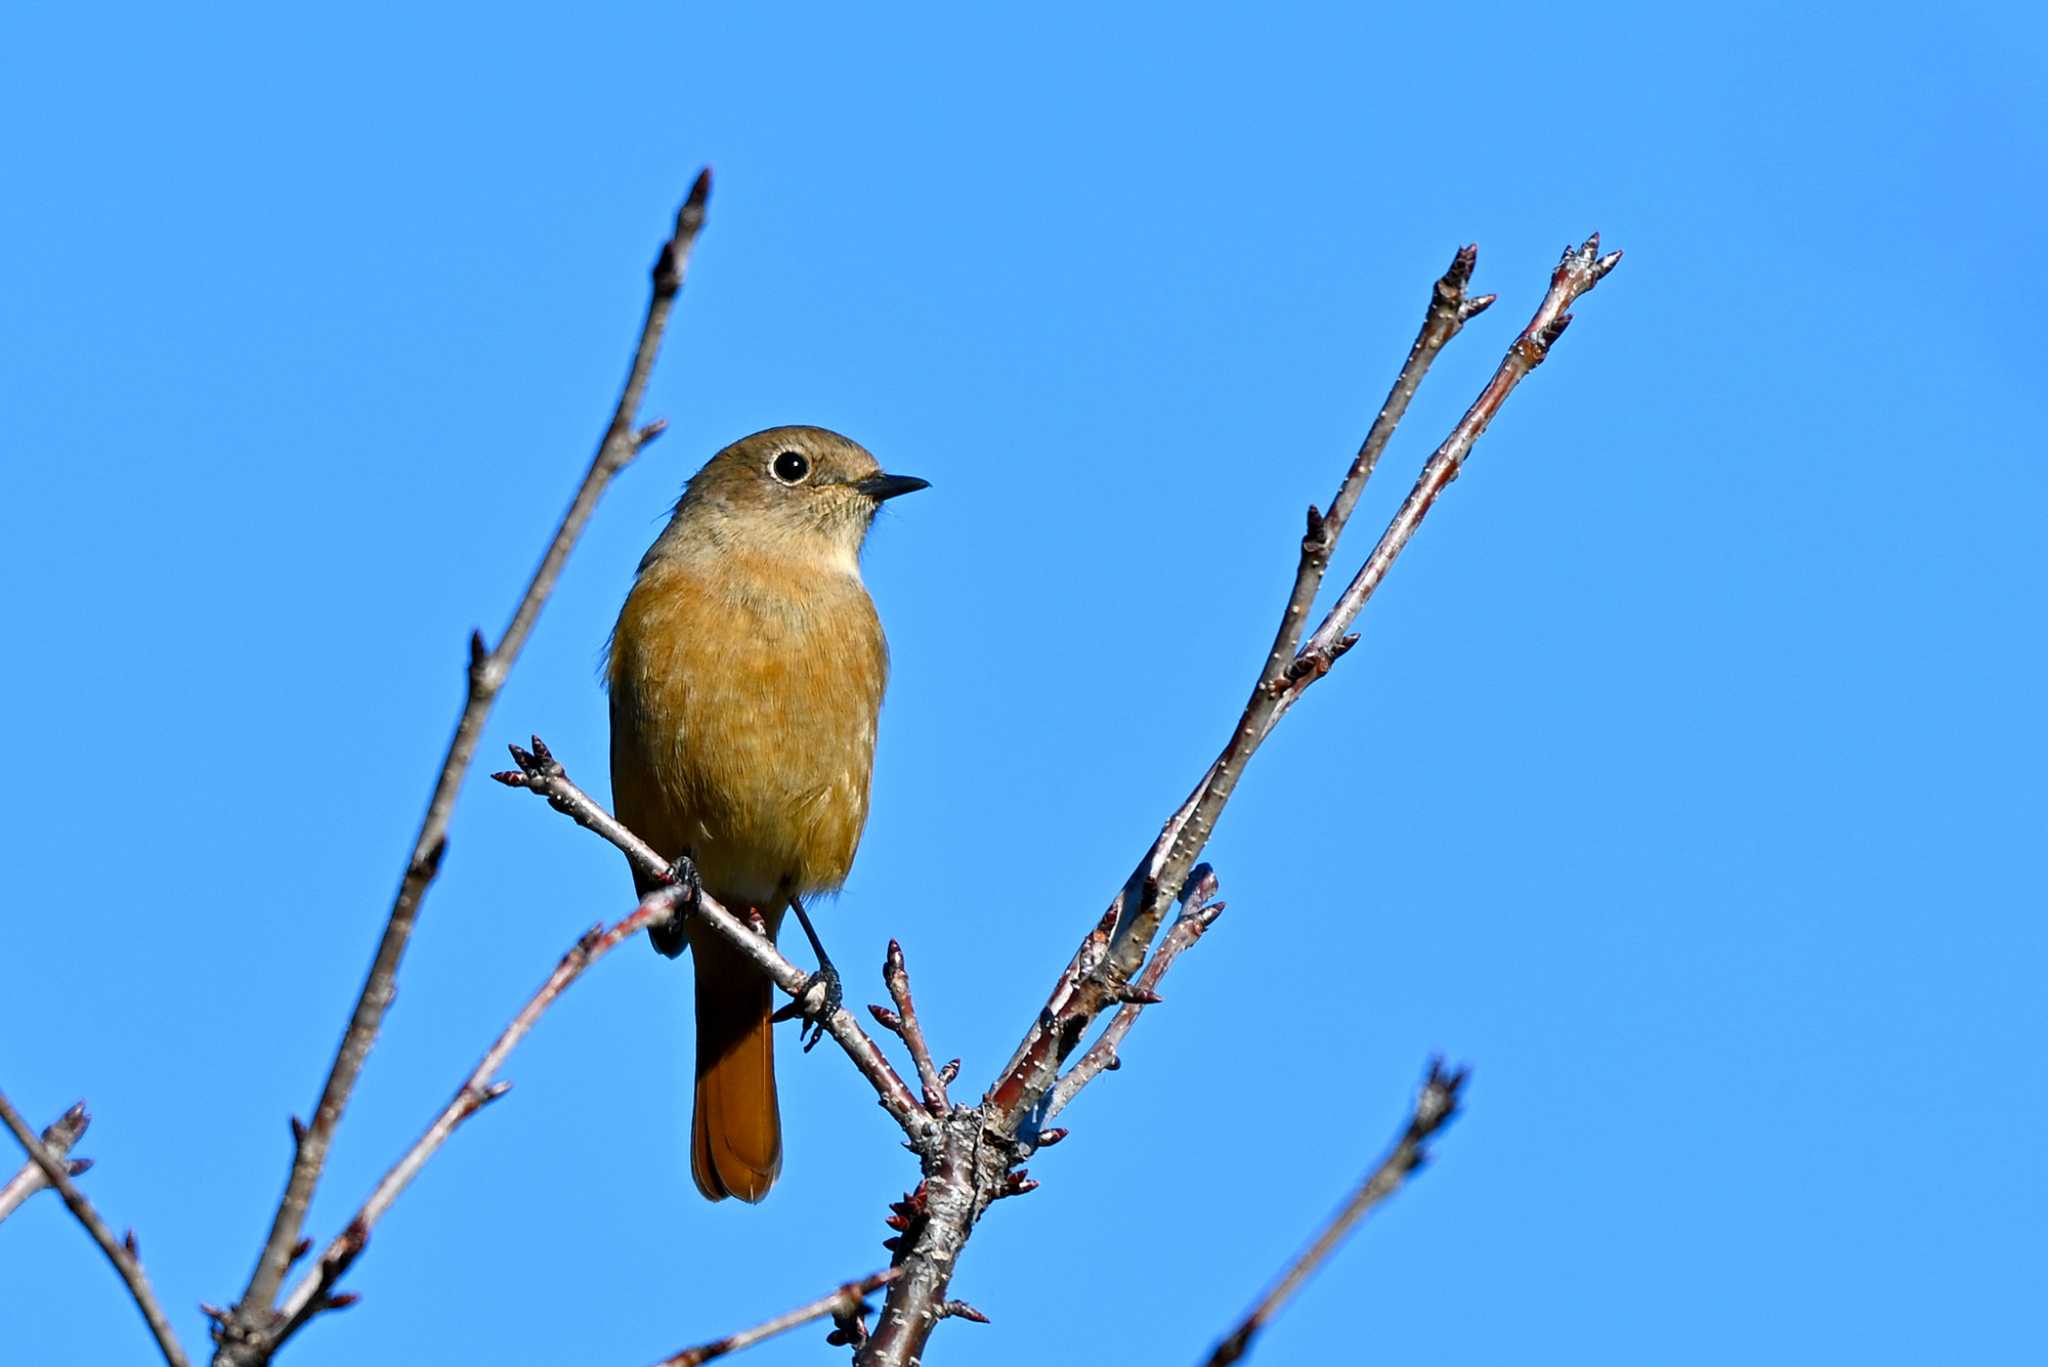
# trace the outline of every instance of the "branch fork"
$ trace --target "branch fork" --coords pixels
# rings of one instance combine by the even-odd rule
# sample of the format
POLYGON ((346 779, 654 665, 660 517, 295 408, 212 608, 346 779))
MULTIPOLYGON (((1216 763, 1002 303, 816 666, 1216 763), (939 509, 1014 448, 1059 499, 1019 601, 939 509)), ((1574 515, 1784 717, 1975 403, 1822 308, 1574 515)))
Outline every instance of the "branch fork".
MULTIPOLYGON (((66 1157, 90 1124, 90 1115, 84 1100, 75 1103, 40 1134, 42 1149, 52 1158, 62 1160, 68 1176, 79 1177, 93 1166, 93 1159, 66 1157)), ((32 1156, 0 1190, 0 1221, 4 1219, 36 1192, 50 1187, 51 1183, 38 1161, 32 1156)))
MULTIPOLYGON (((99 1248, 121 1278, 147 1326, 167 1367, 189 1367, 188 1361, 173 1332, 143 1268, 135 1235, 131 1229, 119 1240, 75 1182, 72 1164, 59 1152, 53 1152, 27 1124, 5 1096, 0 1093, 0 1124, 12 1133, 48 1186, 56 1190, 68 1209, 99 1248)), ((81 1102, 51 1127, 60 1141, 68 1131, 73 1143, 89 1121, 81 1102)))
MULTIPOLYGON (((926 1159, 926 1217, 898 1256, 907 1273, 890 1288, 874 1335, 857 1361, 903 1367, 919 1360, 944 1303, 952 1269, 974 1223, 994 1200, 1035 1185, 1011 1169, 1047 1138, 1045 1126, 1089 1080, 1118 1066, 1117 1049, 1141 1005, 1132 988, 1156 996, 1157 977, 1205 930, 1221 907, 1196 885, 1196 864, 1248 761, 1293 703, 1359 640, 1351 625, 1508 394, 1549 352, 1570 316, 1564 311, 1617 265, 1621 254, 1600 255, 1597 235, 1566 251, 1537 314, 1510 346, 1492 380, 1429 461, 1363 566, 1305 643, 1305 622, 1347 522, 1396 427, 1435 357, 1495 297, 1468 295, 1477 247, 1462 247, 1432 289, 1423 322, 1406 361, 1327 509, 1310 508, 1292 586, 1269 653, 1230 738, 1178 811, 1169 818, 1096 927, 1087 936, 971 1120, 956 1112, 943 1127, 941 1152, 926 1159), (1100 1039, 1063 1075, 1058 1068, 1094 1021, 1113 1006, 1118 1012, 1100 1039), (1178 899, 1184 908, 1163 942, 1154 947, 1169 906, 1178 899)), ((1462 1073, 1446 1083, 1453 1099, 1462 1073)))

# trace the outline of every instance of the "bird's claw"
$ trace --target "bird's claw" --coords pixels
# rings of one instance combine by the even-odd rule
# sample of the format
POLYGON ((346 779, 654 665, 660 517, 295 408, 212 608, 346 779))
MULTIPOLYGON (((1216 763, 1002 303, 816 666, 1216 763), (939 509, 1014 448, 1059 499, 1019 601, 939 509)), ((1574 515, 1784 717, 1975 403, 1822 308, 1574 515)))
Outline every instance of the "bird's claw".
POLYGON ((798 1019, 800 1023, 799 1036, 804 1052, 808 1053, 826 1035, 826 1023, 842 1008, 843 992, 840 977, 835 967, 828 961, 809 976, 793 999, 775 1014, 774 1020, 798 1019))
POLYGON ((676 904, 671 918, 665 923, 649 926, 650 940, 658 952, 672 959, 682 954, 687 944, 686 922, 700 910, 704 884, 693 860, 687 853, 680 856, 668 867, 669 884, 682 887, 683 895, 676 904))
POLYGON ((701 876, 690 854, 682 854, 669 867, 669 881, 684 888, 684 895, 678 907, 678 918, 685 918, 697 912, 701 907, 703 884, 701 876))

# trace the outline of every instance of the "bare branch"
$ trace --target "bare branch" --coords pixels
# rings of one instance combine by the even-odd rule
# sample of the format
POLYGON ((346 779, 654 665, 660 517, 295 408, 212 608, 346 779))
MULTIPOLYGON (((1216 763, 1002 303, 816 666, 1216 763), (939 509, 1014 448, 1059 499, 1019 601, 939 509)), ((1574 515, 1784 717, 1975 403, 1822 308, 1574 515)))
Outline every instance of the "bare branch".
MULTIPOLYGON (((132 1231, 119 1241, 72 1179, 70 1168, 61 1155, 49 1152, 4 1095, 0 1093, 0 1123, 4 1123, 89 1235, 93 1238, 122 1279, 147 1324, 168 1367, 188 1367, 188 1361, 144 1273, 132 1231)), ((81 1115, 76 1129, 84 1130, 83 1105, 73 1108, 81 1115)))
POLYGON ((246 1290, 222 1328, 216 1362, 225 1367, 251 1367, 268 1359, 275 1302, 338 1123, 394 993, 396 973, 411 935, 422 898, 439 869, 450 817, 488 714, 580 534, 609 482, 661 431, 659 424, 636 428, 638 412, 672 307, 683 283, 689 255, 703 225, 710 186, 708 169, 697 178, 653 267, 650 300, 622 392, 597 451, 497 646, 487 650, 480 634, 472 636, 467 698, 439 772, 371 967, 313 1113, 297 1148, 286 1187, 246 1290))
MULTIPOLYGON (((1560 333, 1562 309, 1611 270, 1620 253, 1597 257, 1597 234, 1584 247, 1568 250, 1536 315, 1510 348, 1500 371, 1426 467, 1416 489, 1431 488, 1425 499, 1411 492, 1364 569, 1293 662, 1276 672, 1270 656, 1226 745, 1176 813, 1167 822, 1104 916, 1109 943, 1092 968, 1082 972, 1086 945, 1056 986, 1036 1025, 1027 1033, 988 1099, 1002 1114, 1022 1118, 1044 1096, 1064 1055, 1144 961, 1168 906, 1176 899, 1249 760, 1296 698, 1340 657, 1355 639, 1344 634, 1370 594, 1501 403, 1560 333), (1364 592, 1355 592, 1371 572, 1364 592)), ((1464 297, 1477 248, 1462 249, 1433 291, 1421 330, 1393 390, 1331 505, 1338 532, 1427 364, 1463 323, 1492 301, 1464 297)), ((1314 562, 1335 552, 1335 535, 1327 517, 1317 535, 1305 539, 1300 566, 1276 638, 1276 649, 1290 638, 1290 625, 1321 575, 1314 562)))
POLYGON ((892 938, 888 946, 884 967, 884 980, 896 1008, 891 1026, 904 1041, 921 1081, 926 1109, 935 1116, 942 1116, 949 1107, 946 1078, 933 1059, 911 996, 905 960, 899 942, 892 938))
POLYGON ((1432 457, 1365 563, 1302 651, 1302 658, 1317 662, 1333 661, 1344 649, 1340 641, 1440 494, 1458 474, 1467 455, 1515 387, 1542 362, 1571 321, 1569 306, 1599 283, 1619 262, 1623 254, 1617 250, 1602 257, 1598 232, 1578 248, 1566 247, 1545 297, 1533 318, 1509 348, 1494 376, 1432 457))
MULTIPOLYGON (((1495 296, 1468 297, 1466 289, 1476 264, 1477 246, 1459 248, 1446 272, 1432 287, 1423 323, 1404 363, 1325 513, 1311 506, 1293 583, 1268 655, 1240 719, 1224 749, 1177 812, 1168 821, 1105 915, 1106 937, 1114 937, 1113 975, 1127 980, 1137 970, 1151 944, 1166 906, 1179 890, 1172 865, 1178 865, 1181 879, 1194 864, 1242 769, 1289 698, 1325 671, 1297 671, 1297 648, 1308 613, 1351 514, 1384 449, 1434 360, 1465 323, 1489 307, 1495 296), (1191 846, 1185 836, 1199 829, 1201 842, 1191 846)), ((1025 1094, 1048 1086, 1064 1049, 1035 1026, 1016 1049, 992 1097, 1000 1107, 1014 1108, 1025 1094)), ((1075 991, 1082 980, 1078 955, 1057 984, 1040 1021, 1053 1020, 1076 1038, 1087 1022, 1072 1025, 1075 991)))
MULTIPOLYGON (((573 783, 545 744, 536 735, 531 752, 511 746, 518 769, 491 775, 506 786, 524 788, 546 799, 550 805, 619 848, 646 875, 667 880, 671 875, 671 863, 573 783)), ((842 1006, 824 1020, 825 1028, 876 1090, 881 1105, 902 1127, 914 1146, 921 1149, 932 1142, 934 1119, 849 1011, 842 1006)), ((704 892, 693 914, 736 946, 792 999, 804 990, 811 977, 780 954, 773 941, 752 928, 704 892)))
POLYGON ((1312 512, 1276 639, 1240 718, 1219 755, 1162 830, 1061 975, 1035 1021, 975 1112, 947 1117, 939 1154, 925 1156, 927 1215, 900 1247, 905 1276, 890 1288, 874 1334, 856 1361, 869 1366, 905 1367, 920 1359, 971 1227, 992 1201, 1014 1193, 1012 1167, 1028 1158, 1055 1101, 1064 1106, 1087 1080, 1113 1066, 1114 1041, 1088 1070, 1076 1065, 1064 1098, 1058 1094, 1059 1069, 1099 1015, 1113 1005, 1133 1006, 1130 986, 1147 958, 1169 905, 1186 896, 1192 871, 1249 760, 1288 707, 1357 640, 1345 632, 1506 396, 1545 356, 1569 319, 1563 310, 1613 269, 1620 253, 1600 257, 1597 235, 1580 248, 1568 249, 1534 318, 1514 342, 1495 377, 1432 459, 1368 562, 1306 645, 1292 649, 1340 534, 1378 458, 1434 355, 1492 299, 1465 295, 1477 249, 1463 248, 1434 289, 1418 339, 1326 514, 1312 512))
POLYGON ((503 1030, 446 1105, 411 1148, 390 1168, 346 1227, 287 1296, 281 1308, 283 1322, 270 1338, 269 1348, 273 1353, 319 1311, 337 1307, 331 1290, 365 1247, 372 1227, 461 1124, 510 1089, 510 1083, 494 1079, 508 1057, 551 1005, 593 964, 623 940, 673 916, 684 890, 672 885, 650 892, 631 913, 609 929, 594 926, 565 954, 553 972, 503 1030))
POLYGON ((1038 1122, 1042 1125, 1059 1114, 1096 1075, 1120 1067, 1119 1048, 1145 1006, 1159 1003, 1157 987, 1180 954, 1199 940, 1227 905, 1213 899, 1217 884, 1213 871, 1205 863, 1194 870, 1183 910, 1137 978, 1125 992, 1125 1001, 1097 1040, 1055 1085, 1038 1122))
POLYGON ((907 1367, 919 1361, 932 1329, 944 1315, 951 1275, 975 1221, 1007 1180, 1008 1157, 982 1149, 984 1123, 981 1111, 961 1106, 950 1109, 941 1126, 941 1142, 923 1158, 924 1181, 895 1210, 905 1221, 904 1233, 887 1243, 893 1250, 900 1279, 891 1286, 874 1328, 855 1355, 856 1365, 891 1364, 907 1367))
MULTIPOLYGON (((79 1101, 42 1132, 39 1142, 52 1158, 63 1159, 90 1124, 90 1116, 84 1101, 79 1101)), ((29 1197, 50 1185, 42 1168, 32 1156, 0 1190, 0 1221, 4 1219, 29 1197)), ((65 1166, 69 1175, 75 1177, 90 1169, 93 1160, 87 1158, 67 1159, 65 1166)))
POLYGON ((662 1360, 654 1367, 693 1367, 740 1350, 814 1320, 830 1316, 841 1323, 833 1337, 835 1341, 847 1341, 840 1336, 848 1334, 848 1325, 859 1325, 868 1311, 863 1298, 896 1279, 901 1273, 893 1267, 844 1284, 824 1296, 737 1333, 683 1351, 662 1360))
POLYGON ((1466 297, 1465 288, 1476 265, 1476 244, 1459 249, 1445 275, 1434 284, 1425 319, 1407 359, 1325 513, 1310 506, 1295 581, 1261 677, 1261 687, 1269 692, 1287 683, 1304 626, 1335 546, 1381 455, 1435 357, 1468 321, 1493 304, 1495 296, 1466 297))
MULTIPOLYGON (((1601 257, 1597 232, 1581 247, 1567 249, 1531 322, 1510 346, 1498 372, 1430 460, 1363 567, 1293 661, 1275 678, 1269 665, 1234 735, 1184 807, 1185 817, 1171 822, 1141 868, 1150 870, 1146 896, 1134 907, 1128 893, 1120 900, 1120 925, 1112 965, 1126 976, 1143 958, 1166 906, 1159 890, 1173 887, 1198 857, 1249 759, 1294 701, 1356 642, 1347 631, 1443 489, 1455 478, 1468 452, 1513 388, 1541 361, 1570 320, 1563 310, 1598 283, 1620 260, 1620 251, 1601 257)), ((1463 249, 1438 285, 1409 366, 1413 366, 1433 331, 1448 327, 1443 340, 1456 333, 1457 325, 1493 302, 1491 296, 1465 301, 1462 290, 1476 261, 1476 246, 1463 249)))
POLYGON ((1408 1178, 1429 1160, 1428 1142, 1456 1116, 1468 1070, 1460 1068, 1446 1074, 1439 1059, 1433 1059, 1403 1132, 1374 1169, 1246 1317, 1216 1345, 1204 1367, 1223 1367, 1244 1357, 1254 1337, 1372 1209, 1399 1190, 1408 1178))

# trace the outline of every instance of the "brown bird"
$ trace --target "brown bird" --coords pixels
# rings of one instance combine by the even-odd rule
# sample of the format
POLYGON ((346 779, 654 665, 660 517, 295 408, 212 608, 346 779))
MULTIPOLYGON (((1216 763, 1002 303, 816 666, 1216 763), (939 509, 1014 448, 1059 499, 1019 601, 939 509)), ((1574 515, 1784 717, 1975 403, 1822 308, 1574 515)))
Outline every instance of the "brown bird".
MULTIPOLYGON (((609 646, 612 784, 618 817, 677 864, 677 876, 706 890, 737 915, 758 911, 772 936, 793 904, 818 956, 827 999, 837 1005, 837 982, 800 899, 841 887, 849 872, 866 821, 877 718, 888 672, 886 639, 859 573, 859 552, 881 501, 928 486, 923 479, 887 474, 861 445, 823 428, 791 425, 755 433, 721 450, 690 480, 667 526, 642 560, 609 646)), ((694 1178, 707 1199, 762 1200, 781 1170, 781 1137, 773 1069, 771 983, 747 958, 685 916, 650 933, 657 951, 674 958, 688 943, 696 957, 697 1056, 691 1155, 694 1178)), ((642 896, 659 883, 635 872, 642 896)))

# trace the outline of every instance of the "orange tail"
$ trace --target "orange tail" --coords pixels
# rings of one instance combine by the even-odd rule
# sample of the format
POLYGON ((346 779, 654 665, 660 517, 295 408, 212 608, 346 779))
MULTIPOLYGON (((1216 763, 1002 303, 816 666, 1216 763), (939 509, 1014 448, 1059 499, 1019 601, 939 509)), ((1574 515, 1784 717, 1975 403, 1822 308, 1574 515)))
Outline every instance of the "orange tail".
POLYGON ((715 934, 691 935, 695 980, 697 1056, 691 1155, 694 1180, 706 1198, 715 1201, 730 1196, 749 1202, 761 1201, 780 1174, 781 1136, 774 1074, 771 983, 741 953, 715 934))

